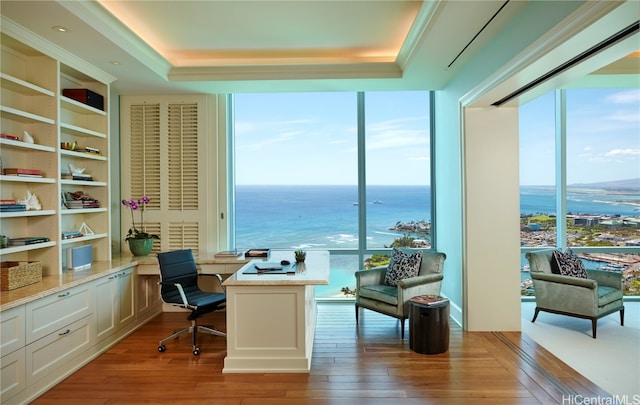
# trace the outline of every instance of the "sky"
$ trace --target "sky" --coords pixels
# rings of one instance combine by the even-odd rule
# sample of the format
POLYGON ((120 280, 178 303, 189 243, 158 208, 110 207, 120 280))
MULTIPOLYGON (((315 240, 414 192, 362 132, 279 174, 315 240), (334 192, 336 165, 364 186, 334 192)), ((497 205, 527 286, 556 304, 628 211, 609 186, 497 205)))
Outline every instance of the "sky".
MULTIPOLYGON (((567 184, 590 183, 640 178, 640 88, 633 89, 567 89, 566 107, 567 111, 567 184)), ((520 173, 521 185, 555 185, 555 169, 554 165, 555 147, 555 125, 554 121, 555 107, 555 93, 551 92, 522 106, 519 113, 520 129, 520 173)))
MULTIPOLYGON (((236 163, 236 184, 263 184, 350 185, 357 184, 357 107, 356 92, 334 93, 236 94, 234 108, 236 163)), ((567 93, 567 184, 588 183, 640 178, 640 89, 571 89, 567 93)), ((367 183, 379 185, 397 184, 410 185, 429 185, 429 104, 427 92, 366 92, 365 109, 367 183)), ((519 118, 520 126, 520 185, 551 185, 555 184, 554 96, 552 92, 521 106, 519 118)))
MULTIPOLYGON (((234 103, 236 174, 236 184, 293 184, 316 185, 357 185, 357 94, 352 92, 331 93, 236 94, 234 103)), ((400 184, 405 185, 429 185, 429 105, 427 92, 373 92, 366 95, 365 119, 367 152, 367 183, 374 185, 400 184)))

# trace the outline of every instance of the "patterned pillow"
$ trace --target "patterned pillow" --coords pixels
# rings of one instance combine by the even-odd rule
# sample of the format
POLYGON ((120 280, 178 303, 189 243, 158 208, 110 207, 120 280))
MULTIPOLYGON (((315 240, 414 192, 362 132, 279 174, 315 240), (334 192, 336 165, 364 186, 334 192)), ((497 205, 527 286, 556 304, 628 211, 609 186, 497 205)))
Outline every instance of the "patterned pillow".
POLYGON ((588 278, 588 276, 584 265, 578 256, 577 256, 570 250, 564 253, 558 250, 554 250, 552 264, 552 273, 582 278, 588 278))
POLYGON ((393 248, 389 264, 386 273, 384 283, 391 286, 396 286, 398 282, 403 279, 413 277, 418 275, 420 268, 422 256, 422 251, 419 250, 412 254, 408 254, 397 248, 393 248))

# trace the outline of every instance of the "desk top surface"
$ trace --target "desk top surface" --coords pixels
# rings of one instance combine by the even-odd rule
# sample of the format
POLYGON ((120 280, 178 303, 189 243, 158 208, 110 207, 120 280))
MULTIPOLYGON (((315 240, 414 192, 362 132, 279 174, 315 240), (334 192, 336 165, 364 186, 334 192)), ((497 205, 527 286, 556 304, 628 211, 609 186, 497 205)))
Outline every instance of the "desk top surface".
POLYGON ((257 274, 245 274, 244 271, 255 266, 256 263, 261 263, 266 261, 270 263, 274 262, 278 263, 282 260, 288 260, 294 263, 293 251, 272 251, 269 257, 265 259, 255 259, 246 264, 223 282, 224 286, 241 286, 264 285, 280 286, 295 285, 325 285, 329 284, 329 278, 330 256, 328 251, 308 251, 305 262, 297 264, 295 273, 283 274, 277 274, 268 272, 257 274))

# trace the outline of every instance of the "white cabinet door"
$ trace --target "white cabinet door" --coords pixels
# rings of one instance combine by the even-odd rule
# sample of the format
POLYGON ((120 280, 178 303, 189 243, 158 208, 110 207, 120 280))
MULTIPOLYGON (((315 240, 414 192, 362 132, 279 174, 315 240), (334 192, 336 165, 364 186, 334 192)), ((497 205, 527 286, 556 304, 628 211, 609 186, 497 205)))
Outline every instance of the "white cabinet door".
POLYGON ((24 304, 19 306, 5 311, 0 312, 0 356, 4 357, 6 355, 18 349, 22 348, 25 344, 25 308, 24 304))
POLYGON ((133 268, 127 269, 117 273, 118 291, 118 326, 121 327, 135 320, 136 316, 135 309, 135 295, 134 281, 135 277, 133 268))
POLYGON ((22 348, 9 354, 3 356, 0 360, 0 397, 3 403, 21 391, 26 387, 25 356, 25 351, 23 346, 22 348))
POLYGON ((115 276, 113 275, 96 280, 95 285, 95 292, 96 302, 95 309, 97 328, 97 337, 99 341, 115 332, 117 325, 117 312, 116 314, 117 292, 118 286, 115 276))

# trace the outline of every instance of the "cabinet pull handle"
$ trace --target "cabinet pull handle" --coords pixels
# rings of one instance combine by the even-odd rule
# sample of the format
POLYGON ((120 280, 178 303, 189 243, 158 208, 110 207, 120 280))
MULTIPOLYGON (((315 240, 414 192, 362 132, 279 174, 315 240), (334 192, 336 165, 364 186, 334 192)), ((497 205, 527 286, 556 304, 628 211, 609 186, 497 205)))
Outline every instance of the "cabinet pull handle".
POLYGON ((67 292, 58 295, 58 298, 62 298, 66 297, 70 295, 70 292, 67 291, 67 292))
POLYGON ((59 335, 60 336, 66 335, 70 333, 71 332, 70 329, 65 330, 64 332, 60 332, 59 335))

